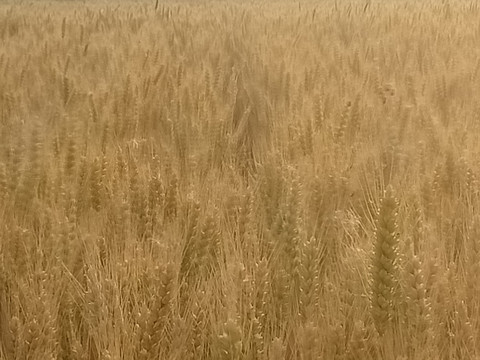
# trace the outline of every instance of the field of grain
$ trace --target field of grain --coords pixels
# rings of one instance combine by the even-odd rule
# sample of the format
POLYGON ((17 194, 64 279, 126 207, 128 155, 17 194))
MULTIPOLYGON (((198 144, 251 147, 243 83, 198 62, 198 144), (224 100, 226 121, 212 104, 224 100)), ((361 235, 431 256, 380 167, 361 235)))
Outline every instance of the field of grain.
POLYGON ((0 360, 212 359, 251 360, 369 360, 480 359, 480 140, 480 8, 475 1, 454 0, 338 1, 182 1, 176 2, 44 1, 0 3, 0 360))

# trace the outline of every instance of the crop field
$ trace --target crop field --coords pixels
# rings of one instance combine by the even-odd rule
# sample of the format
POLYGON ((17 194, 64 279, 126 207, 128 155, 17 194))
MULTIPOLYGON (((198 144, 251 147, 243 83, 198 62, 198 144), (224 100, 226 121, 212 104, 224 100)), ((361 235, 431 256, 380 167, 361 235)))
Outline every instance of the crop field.
POLYGON ((61 1, 0 2, 0 360, 197 360, 378 360, 480 360, 480 6, 474 0, 347 0, 311 0, 61 1))

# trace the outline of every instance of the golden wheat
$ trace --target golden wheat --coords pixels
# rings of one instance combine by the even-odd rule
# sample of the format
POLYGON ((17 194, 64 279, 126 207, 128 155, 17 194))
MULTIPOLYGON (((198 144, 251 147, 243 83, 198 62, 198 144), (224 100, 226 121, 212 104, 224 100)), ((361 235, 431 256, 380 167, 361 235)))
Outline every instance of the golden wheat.
POLYGON ((480 357, 479 246, 479 101, 478 18, 480 7, 473 0, 323 1, 152 1, 35 1, 19 4, 6 0, 0 6, 0 359, 387 359, 474 359, 480 357))

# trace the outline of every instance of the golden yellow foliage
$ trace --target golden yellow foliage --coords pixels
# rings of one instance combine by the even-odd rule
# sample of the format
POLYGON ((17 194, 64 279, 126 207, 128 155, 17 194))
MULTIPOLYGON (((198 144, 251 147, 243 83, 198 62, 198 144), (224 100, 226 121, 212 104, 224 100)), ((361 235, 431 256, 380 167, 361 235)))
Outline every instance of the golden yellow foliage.
POLYGON ((479 242, 480 100, 479 6, 472 0, 430 1, 236 1, 40 1, 0 3, 0 359, 305 359, 475 359, 480 357, 479 242))

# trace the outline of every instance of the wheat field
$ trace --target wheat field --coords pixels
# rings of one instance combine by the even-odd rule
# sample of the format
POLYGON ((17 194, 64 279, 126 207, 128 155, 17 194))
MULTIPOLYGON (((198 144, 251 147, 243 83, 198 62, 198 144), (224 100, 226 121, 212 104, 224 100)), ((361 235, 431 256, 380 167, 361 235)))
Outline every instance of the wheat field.
POLYGON ((230 359, 235 360, 369 360, 480 359, 480 140, 480 7, 474 0, 270 1, 38 1, 0 3, 0 360, 230 359))

